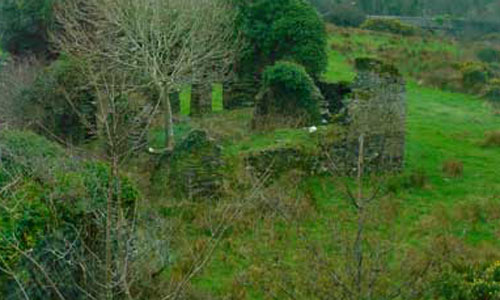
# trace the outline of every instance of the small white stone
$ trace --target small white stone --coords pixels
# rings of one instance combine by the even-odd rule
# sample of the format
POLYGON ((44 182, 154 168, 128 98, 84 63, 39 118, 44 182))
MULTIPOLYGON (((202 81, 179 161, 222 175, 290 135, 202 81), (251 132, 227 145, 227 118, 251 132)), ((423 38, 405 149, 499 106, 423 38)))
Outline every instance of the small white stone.
POLYGON ((315 126, 310 127, 308 129, 309 133, 313 133, 317 131, 319 129, 315 126))

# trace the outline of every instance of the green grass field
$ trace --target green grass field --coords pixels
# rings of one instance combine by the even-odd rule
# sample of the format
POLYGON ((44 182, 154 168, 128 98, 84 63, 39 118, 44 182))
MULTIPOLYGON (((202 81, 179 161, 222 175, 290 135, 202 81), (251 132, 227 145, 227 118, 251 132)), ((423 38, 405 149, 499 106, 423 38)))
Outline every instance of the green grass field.
MULTIPOLYGON (((500 252, 500 148, 481 146, 487 131, 500 129, 500 116, 494 115, 485 102, 477 97, 421 86, 408 77, 407 92, 408 109, 407 130, 406 171, 397 180, 419 174, 426 179, 423 186, 397 187, 393 193, 384 196, 376 213, 386 219, 370 230, 374 235, 393 240, 399 252, 411 249, 428 250, 433 241, 442 236, 449 237, 457 240, 480 260, 500 252), (449 177, 441 170, 446 161, 463 163, 463 175, 456 178, 449 177)), ((300 290, 301 272, 306 272, 308 257, 304 251, 307 243, 319 244, 327 252, 333 249, 332 236, 332 221, 338 221, 342 224, 352 224, 353 216, 345 197, 329 177, 311 177, 294 188, 284 183, 281 189, 291 188, 290 199, 296 196, 307 194, 314 205, 314 209, 304 209, 299 220, 290 221, 280 217, 266 218, 255 222, 252 229, 234 230, 229 242, 224 243, 205 270, 195 281, 196 286, 220 296, 237 293, 240 289, 247 299, 283 299, 278 295, 283 295, 272 281, 278 278, 285 277, 297 286, 297 294, 300 290)), ((355 75, 349 58, 331 50, 329 54, 329 66, 325 78, 330 81, 352 80, 355 75)), ((269 134, 245 137, 243 133, 232 147, 234 151, 243 151, 267 140, 284 140, 297 137, 288 133, 278 132, 273 137, 269 134)), ((388 41, 377 37, 373 42, 368 35, 349 37, 356 43, 374 43, 376 47, 384 45, 388 41)), ((435 47, 437 52, 443 50, 442 45, 432 43, 425 47, 435 47)), ((445 51, 458 52, 454 45, 448 45, 445 51)), ((332 42, 343 43, 346 39, 333 37, 332 42)), ((372 55, 375 53, 359 53, 365 55, 372 55)), ((240 115, 236 120, 246 119, 240 115)), ((403 39, 402 43, 405 48, 407 44, 403 39)))
MULTIPOLYGON (((423 254, 432 255, 438 249, 452 247, 448 255, 464 255, 464 259, 473 263, 500 258, 500 147, 483 147, 486 132, 500 129, 500 116, 494 114, 485 101, 477 97, 423 86, 410 76, 408 70, 417 62, 410 59, 402 68, 407 77, 407 128, 406 167, 404 173, 388 179, 386 185, 389 191, 381 197, 372 211, 373 223, 368 226, 367 233, 376 240, 387 241, 393 248, 389 265, 395 269, 405 254, 417 263, 423 254), (453 178, 442 171, 446 161, 463 165, 463 175, 453 178), (412 183, 413 178, 421 179, 421 184, 412 183)), ((355 216, 344 192, 332 177, 314 176, 296 182, 292 175, 268 187, 264 192, 280 199, 285 214, 272 214, 267 207, 251 206, 230 228, 228 238, 223 240, 202 273, 192 281, 196 287, 213 295, 235 299, 288 299, 282 288, 292 286, 298 296, 311 285, 303 281, 303 274, 310 266, 309 246, 315 245, 333 259, 340 259, 335 241, 336 228, 343 227, 345 232, 352 232, 355 216)), ((222 86, 215 85, 213 91, 213 114, 200 119, 188 119, 190 90, 186 88, 181 95, 182 116, 187 119, 176 127, 176 134, 180 140, 193 127, 208 129, 222 144, 223 152, 228 158, 237 157, 246 152, 283 145, 308 145, 314 142, 305 130, 284 129, 263 133, 249 131, 252 109, 222 111, 222 86)), ((460 56, 458 45, 435 41, 408 40, 387 35, 354 31, 348 35, 332 35, 330 42, 339 48, 346 44, 356 44, 356 50, 348 56, 334 50, 329 51, 329 65, 324 77, 327 81, 351 81, 356 76, 351 62, 358 55, 378 56, 378 49, 391 45, 404 52, 418 44, 418 51, 433 51, 439 55, 444 52, 460 56)), ((207 207, 202 204, 182 211, 180 215, 198 215, 185 225, 190 241, 206 240, 201 218, 207 214, 207 207)), ((152 144, 161 146, 163 132, 159 130, 152 133, 152 144)))

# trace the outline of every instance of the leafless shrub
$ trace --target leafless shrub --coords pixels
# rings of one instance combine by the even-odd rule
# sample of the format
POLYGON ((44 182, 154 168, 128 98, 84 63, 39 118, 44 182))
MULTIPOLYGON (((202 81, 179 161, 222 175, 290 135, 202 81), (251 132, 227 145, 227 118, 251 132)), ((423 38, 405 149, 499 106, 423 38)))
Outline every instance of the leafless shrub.
POLYGON ((8 126, 18 126, 23 125, 23 115, 20 101, 23 91, 32 85, 36 78, 38 73, 43 66, 43 62, 34 57, 25 57, 23 58, 9 58, 4 64, 0 66, 0 128, 8 126))

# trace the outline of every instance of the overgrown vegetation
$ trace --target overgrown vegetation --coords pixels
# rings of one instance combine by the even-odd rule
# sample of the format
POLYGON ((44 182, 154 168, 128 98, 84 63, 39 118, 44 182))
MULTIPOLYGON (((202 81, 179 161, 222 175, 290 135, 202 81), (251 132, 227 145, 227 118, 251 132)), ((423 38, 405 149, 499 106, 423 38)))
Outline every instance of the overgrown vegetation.
POLYGON ((407 36, 413 36, 417 34, 418 30, 417 28, 407 24, 405 24, 398 20, 388 19, 370 19, 361 24, 360 28, 368 30, 378 31, 385 32, 407 36))
POLYGON ((3 48, 15 54, 25 54, 29 53, 40 54, 46 54, 49 49, 48 32, 53 23, 52 10, 53 0, 28 0, 24 1, 8 0, 0 2, 0 29, 2 32, 1 43, 3 48))
POLYGON ((6 1, 0 5, 3 42, 10 54, 0 58, 0 292, 5 299, 385 299, 500 300, 499 195, 500 137, 498 68, 494 35, 469 43, 423 32, 398 22, 369 19, 361 29, 353 29, 369 14, 440 14, 443 25, 455 16, 472 17, 495 14, 495 3, 481 0, 482 11, 469 2, 393 0, 355 2, 322 0, 312 1, 323 17, 343 27, 325 26, 314 7, 306 0, 150 0, 65 0, 52 7, 45 1, 6 1), (226 102, 231 92, 248 100, 246 109, 226 102), (29 18, 29 30, 16 27, 29 18), (49 46, 61 55, 45 55, 49 46), (56 21, 58 31, 51 31, 52 16, 56 21))
POLYGON ((313 80, 302 66, 293 63, 283 62, 277 62, 276 64, 265 69, 263 74, 262 85, 260 93, 257 97, 256 109, 253 123, 255 128, 264 127, 268 124, 283 122, 293 126, 301 126, 317 124, 321 122, 321 113, 320 108, 322 97, 313 80))
POLYGON ((314 8, 303 0, 284 0, 272 1, 261 0, 253 2, 241 1, 237 2, 240 9, 239 28, 248 42, 248 48, 243 53, 240 72, 261 73, 266 65, 271 65, 280 60, 289 60, 303 65, 311 76, 317 76, 323 72, 326 64, 326 54, 324 50, 326 45, 326 35, 323 23, 314 8))

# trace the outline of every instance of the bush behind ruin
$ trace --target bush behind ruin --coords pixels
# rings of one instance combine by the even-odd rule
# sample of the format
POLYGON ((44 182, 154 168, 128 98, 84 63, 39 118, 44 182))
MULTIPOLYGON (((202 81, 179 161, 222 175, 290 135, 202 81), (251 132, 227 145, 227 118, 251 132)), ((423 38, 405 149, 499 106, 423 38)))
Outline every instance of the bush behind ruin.
POLYGON ((303 126, 317 124, 321 120, 320 103, 323 98, 319 90, 314 83, 313 79, 307 74, 305 68, 295 63, 282 61, 277 63, 273 66, 266 68, 263 75, 261 90, 257 98, 257 104, 254 119, 254 127, 259 127, 266 124, 261 124, 268 116, 272 119, 267 118, 267 122, 279 121, 279 119, 288 119, 298 126, 303 126))

